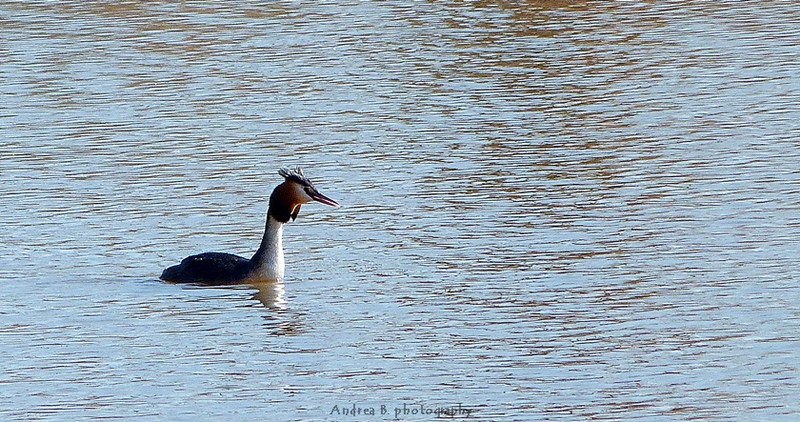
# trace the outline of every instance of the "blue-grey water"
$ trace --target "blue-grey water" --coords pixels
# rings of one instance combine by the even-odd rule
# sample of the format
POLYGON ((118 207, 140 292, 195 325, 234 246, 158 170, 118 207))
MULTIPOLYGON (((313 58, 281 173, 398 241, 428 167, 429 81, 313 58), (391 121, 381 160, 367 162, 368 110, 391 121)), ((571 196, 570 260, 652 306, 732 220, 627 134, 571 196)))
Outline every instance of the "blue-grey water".
POLYGON ((800 419, 800 14, 797 2, 563 2, 92 2, 13 1, 0 3, 0 280, 0 420, 426 420, 454 416, 464 420, 635 420, 791 421, 800 419), (250 255, 259 244, 269 192, 280 180, 277 168, 300 164, 322 192, 345 205, 339 209, 309 204, 284 232, 288 276, 284 284, 213 289, 159 282, 160 270, 188 255, 210 250, 250 255))

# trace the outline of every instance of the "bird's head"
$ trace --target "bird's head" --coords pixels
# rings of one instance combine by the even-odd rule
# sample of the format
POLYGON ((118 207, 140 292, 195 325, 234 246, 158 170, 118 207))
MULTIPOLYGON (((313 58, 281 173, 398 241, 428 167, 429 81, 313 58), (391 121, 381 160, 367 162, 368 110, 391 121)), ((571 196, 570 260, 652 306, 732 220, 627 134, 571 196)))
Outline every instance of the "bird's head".
POLYGON ((269 204, 270 213, 278 221, 285 223, 290 220, 294 221, 299 213, 301 205, 311 202, 319 202, 323 204, 335 207, 341 206, 335 201, 322 194, 317 190, 309 179, 305 177, 301 169, 297 167, 293 169, 287 168, 282 168, 277 172, 286 179, 272 191, 269 204))

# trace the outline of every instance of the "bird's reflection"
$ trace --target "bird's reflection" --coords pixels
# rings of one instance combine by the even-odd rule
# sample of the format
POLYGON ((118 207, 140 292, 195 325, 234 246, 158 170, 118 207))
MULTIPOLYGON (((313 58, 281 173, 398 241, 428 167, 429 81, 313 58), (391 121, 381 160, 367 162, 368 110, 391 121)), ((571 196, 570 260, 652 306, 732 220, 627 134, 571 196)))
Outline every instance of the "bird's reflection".
POLYGON ((253 284, 251 285, 258 291, 254 294, 253 298, 259 301, 268 309, 276 311, 284 311, 287 309, 287 305, 285 297, 285 287, 283 282, 279 281, 268 282, 253 284))
POLYGON ((264 316, 265 322, 265 326, 271 329, 271 335, 283 336, 286 335, 296 335, 302 332, 300 323, 297 319, 300 315, 290 311, 285 298, 285 286, 283 282, 278 281, 253 284, 251 286, 258 290, 252 297, 257 300, 265 307, 271 311, 273 311, 264 316))

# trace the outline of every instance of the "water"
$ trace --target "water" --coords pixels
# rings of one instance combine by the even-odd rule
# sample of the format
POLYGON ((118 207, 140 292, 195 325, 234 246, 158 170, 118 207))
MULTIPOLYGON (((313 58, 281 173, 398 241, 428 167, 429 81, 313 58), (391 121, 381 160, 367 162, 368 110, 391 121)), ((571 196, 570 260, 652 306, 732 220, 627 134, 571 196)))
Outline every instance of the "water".
POLYGON ((165 3, 5 2, 0 8, 0 275, 6 287, 0 306, 0 417, 5 420, 139 419, 144 420, 408 420, 433 419, 432 410, 461 406, 463 420, 794 420, 800 417, 800 321, 797 258, 800 253, 800 29, 800 11, 793 2, 570 3, 554 2, 393 2, 165 3), (281 165, 302 165, 321 191, 345 205, 340 209, 308 205, 286 230, 287 280, 282 286, 215 288, 170 285, 156 280, 161 270, 190 254, 214 250, 250 255, 259 242, 268 197, 281 165), (345 415, 355 407, 378 415, 345 415))

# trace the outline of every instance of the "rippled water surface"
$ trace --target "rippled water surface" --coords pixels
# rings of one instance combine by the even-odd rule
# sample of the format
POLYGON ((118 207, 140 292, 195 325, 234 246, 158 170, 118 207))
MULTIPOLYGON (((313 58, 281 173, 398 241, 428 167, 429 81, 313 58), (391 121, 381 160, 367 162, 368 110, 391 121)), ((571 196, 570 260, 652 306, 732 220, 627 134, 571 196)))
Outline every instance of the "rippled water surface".
POLYGON ((24 1, 0 4, 0 273, 5 289, 0 307, 0 419, 293 420, 433 419, 432 410, 461 406, 460 419, 475 420, 795 420, 800 417, 800 269, 800 10, 795 2, 272 2, 109 3, 24 1), (166 284, 157 279, 162 269, 193 253, 222 250, 249 256, 259 243, 268 197, 283 165, 302 165, 321 191, 345 205, 338 210, 309 204, 286 230, 287 281, 280 285, 207 288, 166 284))

